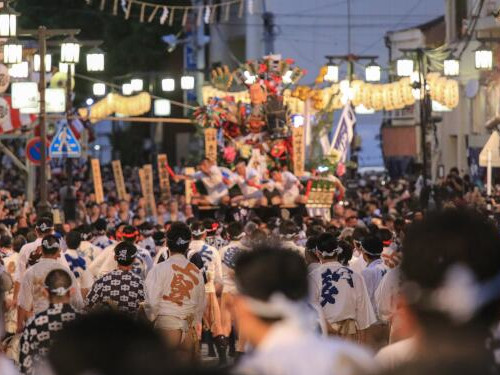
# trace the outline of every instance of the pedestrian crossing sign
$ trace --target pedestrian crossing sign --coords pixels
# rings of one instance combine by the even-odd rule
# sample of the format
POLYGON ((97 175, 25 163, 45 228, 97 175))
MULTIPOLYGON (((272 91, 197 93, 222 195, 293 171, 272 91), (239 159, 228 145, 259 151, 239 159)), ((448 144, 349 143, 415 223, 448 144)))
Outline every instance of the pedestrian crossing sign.
POLYGON ((51 158, 60 158, 64 157, 73 158, 79 158, 81 155, 81 146, 74 134, 68 126, 65 123, 58 131, 54 137, 51 144, 49 149, 49 153, 51 158))

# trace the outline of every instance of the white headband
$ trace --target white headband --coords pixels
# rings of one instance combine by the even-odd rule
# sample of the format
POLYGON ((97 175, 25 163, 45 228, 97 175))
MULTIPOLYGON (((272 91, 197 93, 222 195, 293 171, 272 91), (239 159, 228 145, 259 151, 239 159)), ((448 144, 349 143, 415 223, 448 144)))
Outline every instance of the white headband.
POLYGON ((60 245, 58 241, 54 242, 53 244, 49 244, 48 240, 44 240, 42 243, 42 246, 47 249, 59 249, 60 247, 60 245))
POLYGON ((319 250, 316 246, 315 250, 319 251, 322 255, 327 256, 339 255, 342 254, 343 250, 343 248, 339 246, 338 247, 329 252, 319 250))
POLYGON ((372 256, 378 256, 382 254, 380 253, 374 253, 369 251, 365 249, 361 242, 360 243, 360 249, 365 253, 372 256))
POLYGON ((54 289, 49 289, 49 292, 54 295, 62 297, 63 296, 64 296, 70 291, 71 287, 67 288, 61 287, 54 289))
POLYGON ((176 245, 182 246, 181 245, 189 244, 190 240, 185 240, 180 237, 179 237, 176 242, 176 245))
POLYGON ((47 224, 43 222, 44 223, 42 223, 38 226, 37 227, 40 231, 44 232, 50 229, 52 229, 52 227, 47 225, 47 224))
POLYGON ((206 233, 206 230, 204 229, 202 230, 198 230, 192 231, 192 234, 195 236, 200 236, 206 233))
POLYGON ((404 287, 407 295, 413 292, 413 296, 409 295, 410 303, 414 302, 418 303, 419 298, 423 299, 422 303, 424 308, 428 308, 439 311, 447 315, 454 321, 458 323, 464 323, 473 318, 475 313, 494 300, 499 299, 500 291, 500 273, 485 283, 479 283, 470 269, 463 265, 453 265, 447 272, 442 286, 428 295, 428 297, 422 297, 422 292, 420 288, 413 283, 407 283, 404 287))

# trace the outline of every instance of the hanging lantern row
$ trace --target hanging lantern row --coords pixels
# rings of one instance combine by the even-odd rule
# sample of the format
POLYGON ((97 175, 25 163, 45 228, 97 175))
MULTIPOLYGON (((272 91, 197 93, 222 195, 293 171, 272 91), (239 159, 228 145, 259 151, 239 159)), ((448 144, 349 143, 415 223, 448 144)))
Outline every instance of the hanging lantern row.
MULTIPOLYGON (((133 78, 130 82, 126 82, 122 84, 122 95, 127 96, 143 91, 144 87, 144 80, 140 78, 133 78)), ((190 75, 183 75, 180 80, 180 86, 182 90, 193 90, 195 87, 195 77, 190 75)), ((176 84, 175 79, 171 78, 163 78, 161 81, 161 88, 163 92, 170 92, 175 91, 176 84)), ((99 96, 103 96, 105 93, 98 95, 96 92, 95 83, 94 85, 94 95, 99 96)), ((97 88, 98 93, 103 92, 97 88)))

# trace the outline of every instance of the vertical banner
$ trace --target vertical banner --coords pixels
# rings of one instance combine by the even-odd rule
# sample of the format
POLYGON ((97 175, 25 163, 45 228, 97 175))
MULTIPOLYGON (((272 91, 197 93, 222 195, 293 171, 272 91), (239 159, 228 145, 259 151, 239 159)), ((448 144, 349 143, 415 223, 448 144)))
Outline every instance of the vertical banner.
POLYGON ((293 127, 292 129, 293 141, 292 139, 293 153, 293 169, 294 173, 298 178, 304 174, 305 162, 305 148, 304 127, 302 126, 298 127, 293 127))
POLYGON ((210 160, 217 162, 217 129, 215 128, 208 128, 204 130, 205 140, 205 157, 209 159, 210 160))
POLYGON ((145 199, 146 197, 146 193, 145 195, 146 187, 146 182, 144 168, 139 168, 138 174, 139 172, 139 177, 141 189, 142 194, 145 199))
POLYGON ((337 150, 340 154, 340 158, 339 162, 344 163, 346 162, 351 143, 354 136, 354 127, 356 123, 356 117, 353 109, 350 103, 347 103, 344 108, 335 132, 331 145, 329 154, 331 154, 333 150, 337 150))
POLYGON ((100 204, 104 201, 104 197, 102 180, 99 159, 91 159, 91 166, 93 179, 95 196, 96 200, 96 203, 100 204))
POLYGON ((125 184, 122 169, 121 161, 119 160, 113 160, 112 162, 112 166, 115 183, 118 197, 121 200, 126 200, 127 196, 125 184))
POLYGON ((144 184, 145 189, 143 192, 144 197, 145 197, 149 215, 155 217, 157 213, 156 210, 156 206, 154 194, 153 170, 151 163, 143 166, 144 181, 145 185, 144 184))
POLYGON ((166 201, 170 200, 171 194, 169 175, 168 168, 167 169, 168 163, 168 159, 166 154, 159 154, 157 158, 158 167, 158 171, 160 190, 160 196, 162 201, 166 201))
MULTIPOLYGON (((186 204, 191 204, 192 197, 193 193, 192 188, 192 180, 188 178, 188 179, 185 180, 185 196, 186 204)), ((190 167, 186 167, 184 173, 187 176, 193 175, 195 172, 194 168, 190 167)))

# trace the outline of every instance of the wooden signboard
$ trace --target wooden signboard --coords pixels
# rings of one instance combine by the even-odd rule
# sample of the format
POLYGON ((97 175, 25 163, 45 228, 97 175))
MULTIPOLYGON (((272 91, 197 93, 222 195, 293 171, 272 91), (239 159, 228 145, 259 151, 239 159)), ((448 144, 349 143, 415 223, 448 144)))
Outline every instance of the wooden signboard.
POLYGON ((94 190, 96 199, 96 202, 99 204, 103 202, 104 201, 104 197, 102 180, 99 159, 91 159, 91 166, 94 186, 94 190))
POLYGON ((216 162, 217 160, 217 129, 213 128, 208 128, 204 130, 205 140, 205 157, 211 160, 216 162))
POLYGON ((166 154, 159 154, 157 159, 160 190, 161 201, 166 201, 170 200, 171 194, 169 175, 168 168, 167 169, 168 163, 168 158, 166 154))
POLYGON ((151 164, 146 164, 148 165, 144 165, 143 169, 144 186, 143 195, 145 199, 149 215, 156 217, 157 212, 156 211, 156 206, 154 194, 153 175, 153 169, 151 164))
POLYGON ((293 169, 294 173, 298 178, 304 174, 305 160, 305 144, 304 131, 304 127, 295 127, 292 129, 293 141, 292 139, 293 153, 293 169))
MULTIPOLYGON (((190 179, 186 179, 185 182, 185 196, 186 204, 191 204, 193 192, 192 189, 192 180, 190 179)), ((184 174, 188 176, 194 174, 195 172, 194 168, 190 167, 186 167, 184 174)))
POLYGON ((118 197, 121 200, 126 200, 127 198, 126 188, 123 175, 121 161, 119 160, 113 160, 112 162, 112 166, 115 183, 118 197))

